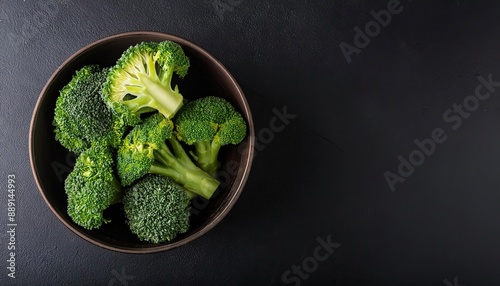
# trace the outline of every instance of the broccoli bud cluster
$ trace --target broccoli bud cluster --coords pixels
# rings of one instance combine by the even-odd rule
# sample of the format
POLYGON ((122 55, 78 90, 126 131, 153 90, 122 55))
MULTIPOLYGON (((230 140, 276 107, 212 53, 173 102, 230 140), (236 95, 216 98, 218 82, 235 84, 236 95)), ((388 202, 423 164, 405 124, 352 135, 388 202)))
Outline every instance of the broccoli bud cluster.
POLYGON ((105 217, 105 212, 111 205, 122 204, 126 219, 131 231, 141 240, 158 243, 172 240, 190 228, 189 208, 191 199, 197 195, 210 199, 220 184, 215 175, 220 165, 218 155, 221 147, 230 144, 238 144, 247 136, 246 122, 227 100, 209 95, 189 102, 171 83, 174 75, 183 78, 187 73, 190 63, 181 46, 171 41, 164 41, 159 43, 151 42, 140 43, 127 49, 113 67, 103 67, 93 64, 82 67, 60 91, 54 111, 53 125, 56 140, 64 147, 78 156, 74 168, 64 181, 68 214, 74 223, 86 229, 96 229, 111 221, 105 217))

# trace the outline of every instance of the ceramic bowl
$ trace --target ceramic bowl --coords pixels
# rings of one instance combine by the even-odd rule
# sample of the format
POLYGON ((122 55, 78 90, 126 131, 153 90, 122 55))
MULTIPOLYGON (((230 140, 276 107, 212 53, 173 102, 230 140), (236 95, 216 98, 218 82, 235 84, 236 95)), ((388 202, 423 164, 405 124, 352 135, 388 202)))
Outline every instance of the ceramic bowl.
POLYGON ((29 137, 30 160, 32 171, 40 192, 45 202, 58 219, 73 232, 90 243, 111 250, 128 253, 150 253, 164 251, 183 245, 205 234, 222 220, 234 205, 241 193, 248 178, 253 156, 254 136, 254 126, 249 106, 242 90, 234 78, 220 62, 207 52, 195 44, 174 35, 152 32, 128 32, 107 37, 85 46, 70 57, 55 71, 41 91, 32 116, 29 137), (180 235, 172 241, 160 244, 153 244, 141 241, 130 231, 125 221, 121 204, 114 205, 105 212, 106 218, 111 218, 112 222, 104 225, 99 230, 87 230, 75 224, 67 214, 67 200, 64 188, 64 180, 71 170, 75 160, 75 155, 69 152, 55 140, 52 122, 56 99, 61 88, 68 83, 75 71, 88 64, 98 64, 111 67, 127 48, 141 42, 171 40, 182 46, 191 63, 189 71, 185 78, 176 82, 184 97, 190 100, 203 96, 214 95, 225 98, 233 104, 237 110, 241 112, 248 124, 248 133, 246 139, 238 145, 224 146, 219 158, 222 164, 218 177, 222 183, 215 195, 208 202, 195 198, 192 202, 191 228, 185 233, 180 235))

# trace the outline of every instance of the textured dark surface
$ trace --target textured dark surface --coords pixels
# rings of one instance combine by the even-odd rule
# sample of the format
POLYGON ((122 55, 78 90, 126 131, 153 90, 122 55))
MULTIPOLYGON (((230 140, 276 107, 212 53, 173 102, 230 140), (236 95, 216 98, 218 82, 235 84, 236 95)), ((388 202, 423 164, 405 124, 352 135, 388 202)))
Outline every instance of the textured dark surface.
POLYGON ((381 27, 367 45, 352 55, 349 64, 339 45, 344 42, 353 46, 357 26, 362 29, 374 19, 371 11, 378 12, 395 1, 250 1, 246 0, 166 1, 95 1, 51 0, 44 4, 34 1, 4 1, 0 13, 0 248, 0 285, 281 285, 390 285, 499 285, 500 277, 497 267, 500 262, 500 175, 500 89, 478 103, 460 124, 446 111, 465 101, 471 105, 480 77, 500 82, 500 31, 499 4, 461 0, 447 1, 402 1, 399 6, 390 6, 395 13, 386 27, 381 27), (200 45, 219 59, 233 74, 242 86, 253 111, 259 145, 247 186, 231 213, 213 230, 186 246, 165 253, 150 255, 125 255, 98 248, 77 237, 60 223, 45 204, 37 189, 29 167, 28 144, 29 121, 40 90, 57 66, 79 48, 104 36, 131 30, 149 30, 175 34, 200 45), (417 147, 413 141, 431 138, 434 129, 441 130, 445 138, 403 182, 396 183, 393 193, 383 175, 387 171, 398 174, 399 155, 407 159, 417 147), (16 279, 8 278, 7 177, 14 173, 17 179, 16 279), (276 114, 285 110, 295 116, 284 129, 276 114), (333 243, 329 253, 321 247, 328 239, 333 243))

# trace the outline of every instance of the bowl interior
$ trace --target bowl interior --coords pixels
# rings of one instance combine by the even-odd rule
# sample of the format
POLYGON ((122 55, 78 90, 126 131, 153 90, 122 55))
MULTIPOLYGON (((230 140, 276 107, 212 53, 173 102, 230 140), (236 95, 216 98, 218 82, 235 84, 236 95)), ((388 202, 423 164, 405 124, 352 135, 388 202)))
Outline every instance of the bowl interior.
POLYGON ((163 251, 182 245, 202 235, 214 226, 225 216, 237 199, 249 174, 253 154, 254 134, 253 123, 249 107, 241 90, 232 77, 220 63, 202 49, 183 39, 168 34, 145 32, 134 32, 111 36, 96 42, 80 50, 62 64, 52 76, 40 94, 32 119, 30 131, 30 160, 35 179, 44 199, 53 212, 67 227, 86 240, 102 247, 116 251, 134 253, 145 253, 163 251), (140 241, 128 228, 125 221, 121 204, 113 206, 105 212, 106 218, 111 218, 112 222, 103 226, 98 230, 86 230, 73 223, 66 211, 67 203, 64 187, 64 180, 71 170, 76 157, 55 141, 52 123, 55 104, 60 89, 68 83, 75 71, 88 64, 99 64, 103 66, 112 66, 121 55, 130 46, 145 41, 171 40, 180 43, 190 60, 191 64, 187 77, 175 81, 184 97, 190 100, 203 96, 214 95, 226 98, 242 113, 248 124, 248 136, 239 146, 227 146, 221 150, 220 160, 223 164, 219 173, 221 184, 216 194, 210 201, 195 199, 192 205, 191 226, 189 231, 179 236, 173 241, 161 244, 152 244, 140 241))

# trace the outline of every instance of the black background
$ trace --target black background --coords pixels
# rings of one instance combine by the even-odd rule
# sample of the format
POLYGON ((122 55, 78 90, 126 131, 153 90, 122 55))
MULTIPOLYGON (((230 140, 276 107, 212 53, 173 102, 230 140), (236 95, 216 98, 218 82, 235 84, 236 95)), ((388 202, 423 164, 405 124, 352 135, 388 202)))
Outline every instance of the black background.
POLYGON ((371 38, 367 46, 352 54, 349 64, 340 47, 341 42, 353 45, 357 26, 362 30, 374 20, 371 13, 386 9, 390 1, 251 1, 247 0, 163 1, 78 1, 74 0, 12 1, 1 0, 0 20, 0 270, 0 285, 280 285, 298 274, 285 274, 305 262, 310 272, 299 284, 306 285, 500 285, 500 239, 500 89, 484 100, 457 126, 443 119, 444 112, 475 94, 479 76, 500 82, 500 5, 491 1, 400 1, 399 14, 393 14, 390 23, 371 38), (210 232, 185 246, 161 254, 131 255, 117 253, 94 246, 75 235, 56 219, 39 194, 30 169, 28 150, 29 121, 40 91, 54 70, 77 49, 106 36, 132 30, 158 31, 178 35, 199 45, 219 59, 242 85, 252 110, 260 146, 245 190, 228 216, 210 232), (430 138, 435 128, 441 128, 447 137, 404 182, 396 183, 393 193, 383 175, 387 171, 397 174, 400 155, 407 159, 416 146, 413 140, 430 138), (10 173, 17 177, 17 266, 15 279, 7 277, 7 177, 10 173), (283 130, 266 137, 271 120, 276 117, 274 109, 296 115, 283 130), (325 261, 313 262, 319 238, 340 244, 325 261))

